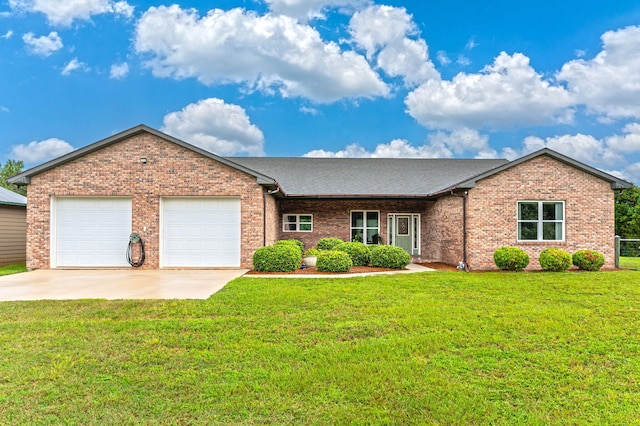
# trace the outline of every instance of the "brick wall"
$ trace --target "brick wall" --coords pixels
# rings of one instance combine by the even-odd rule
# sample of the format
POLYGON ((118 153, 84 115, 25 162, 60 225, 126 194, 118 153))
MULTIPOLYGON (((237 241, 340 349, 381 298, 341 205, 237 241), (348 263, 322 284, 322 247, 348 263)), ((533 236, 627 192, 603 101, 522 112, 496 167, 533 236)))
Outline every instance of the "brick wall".
POLYGON ((421 215, 423 234, 424 236, 424 219, 428 203, 428 201, 398 200, 300 200, 282 199, 280 203, 278 225, 280 232, 279 239, 298 239, 304 242, 306 248, 315 246, 321 238, 330 237, 336 237, 346 241, 350 241, 350 211, 355 210, 368 210, 380 212, 380 233, 384 243, 388 243, 387 230, 387 217, 389 213, 417 213, 421 215), (313 214, 313 232, 283 232, 282 214, 313 214))
POLYGON ((455 265, 463 259, 463 198, 454 196, 445 196, 436 201, 429 207, 423 227, 423 245, 424 249, 423 254, 430 261, 440 262, 455 265))
MULTIPOLYGON (((266 195, 265 199, 266 207, 265 209, 266 213, 266 222, 265 245, 270 245, 274 243, 278 240, 280 235, 281 224, 279 228, 279 216, 278 201, 274 195, 264 194, 266 195)), ((265 192, 267 191, 265 188, 265 192)))
POLYGON ((546 247, 559 247, 572 253, 580 249, 590 249, 597 250, 604 254, 606 261, 605 267, 614 267, 614 193, 609 183, 558 161, 547 156, 541 156, 521 164, 478 182, 476 187, 469 191, 468 214, 468 263, 474 269, 494 269, 493 252, 501 246, 510 245, 521 247, 529 254, 531 260, 529 268, 536 269, 540 267, 538 261, 539 253, 546 247), (539 201, 565 201, 565 242, 517 242, 517 202, 526 200, 539 201))
POLYGON ((243 267, 251 267, 253 252, 263 245, 263 191, 256 178, 148 133, 141 133, 33 177, 28 188, 29 198, 27 210, 27 267, 35 269, 50 268, 50 214, 51 196, 132 196, 132 229, 140 234, 145 241, 146 261, 143 268, 154 269, 159 267, 159 229, 160 196, 232 196, 241 198, 241 263, 243 267), (140 157, 148 158, 146 165, 139 161, 140 157))

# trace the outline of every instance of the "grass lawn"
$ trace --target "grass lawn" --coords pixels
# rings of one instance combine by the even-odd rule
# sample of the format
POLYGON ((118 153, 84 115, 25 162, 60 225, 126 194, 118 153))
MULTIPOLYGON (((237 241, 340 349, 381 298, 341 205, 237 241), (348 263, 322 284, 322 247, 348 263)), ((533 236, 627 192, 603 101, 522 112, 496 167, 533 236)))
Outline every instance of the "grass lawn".
POLYGON ((0 276, 4 275, 8 275, 27 271, 25 264, 12 264, 14 265, 0 266, 0 276))
POLYGON ((238 279, 206 301, 134 301, 0 302, 0 420, 5 424, 414 424, 636 424, 640 423, 640 276, 635 270, 597 273, 482 273, 442 272, 343 279, 238 279))
POLYGON ((640 270, 640 257, 620 257, 620 267, 623 268, 627 268, 636 270, 640 270))

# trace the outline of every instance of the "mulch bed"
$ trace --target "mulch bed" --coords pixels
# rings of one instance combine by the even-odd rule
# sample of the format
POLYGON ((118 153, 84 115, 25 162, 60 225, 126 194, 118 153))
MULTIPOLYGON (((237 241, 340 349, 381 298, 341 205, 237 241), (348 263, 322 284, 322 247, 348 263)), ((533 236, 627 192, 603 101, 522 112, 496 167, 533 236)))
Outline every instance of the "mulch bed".
POLYGON ((246 275, 293 275, 308 275, 312 274, 317 275, 335 275, 333 274, 348 275, 358 273, 386 272, 389 271, 397 271, 397 269, 384 268, 364 266, 353 266, 350 271, 341 273, 328 272, 324 272, 318 271, 316 267, 308 267, 304 269, 298 269, 294 271, 290 272, 258 272, 253 270, 249 271, 246 275))

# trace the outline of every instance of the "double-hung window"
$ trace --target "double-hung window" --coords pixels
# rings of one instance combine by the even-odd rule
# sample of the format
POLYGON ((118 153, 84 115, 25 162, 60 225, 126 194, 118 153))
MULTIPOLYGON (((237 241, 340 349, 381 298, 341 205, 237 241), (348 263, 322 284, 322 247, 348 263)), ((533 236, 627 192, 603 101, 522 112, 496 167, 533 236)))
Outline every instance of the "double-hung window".
POLYGON ((351 211, 351 241, 358 241, 367 244, 378 244, 380 239, 380 230, 379 211, 351 211))
POLYGON ((518 203, 518 241, 564 241, 565 220, 564 219, 564 202, 560 201, 522 201, 518 203))
POLYGON ((307 214, 284 214, 283 217, 283 231, 288 232, 313 232, 313 215, 307 214))

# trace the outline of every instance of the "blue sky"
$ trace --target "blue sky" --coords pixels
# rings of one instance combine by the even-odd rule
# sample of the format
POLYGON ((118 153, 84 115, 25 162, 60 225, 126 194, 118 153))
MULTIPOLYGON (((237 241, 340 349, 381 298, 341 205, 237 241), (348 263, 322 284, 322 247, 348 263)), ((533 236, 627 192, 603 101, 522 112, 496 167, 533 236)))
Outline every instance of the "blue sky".
POLYGON ((630 181, 640 184, 640 3, 636 1, 471 1, 267 0, 181 1, 177 3, 115 0, 0 0, 0 163, 13 158, 33 166, 136 125, 143 123, 221 155, 256 155, 281 156, 515 158, 546 146, 630 181))

